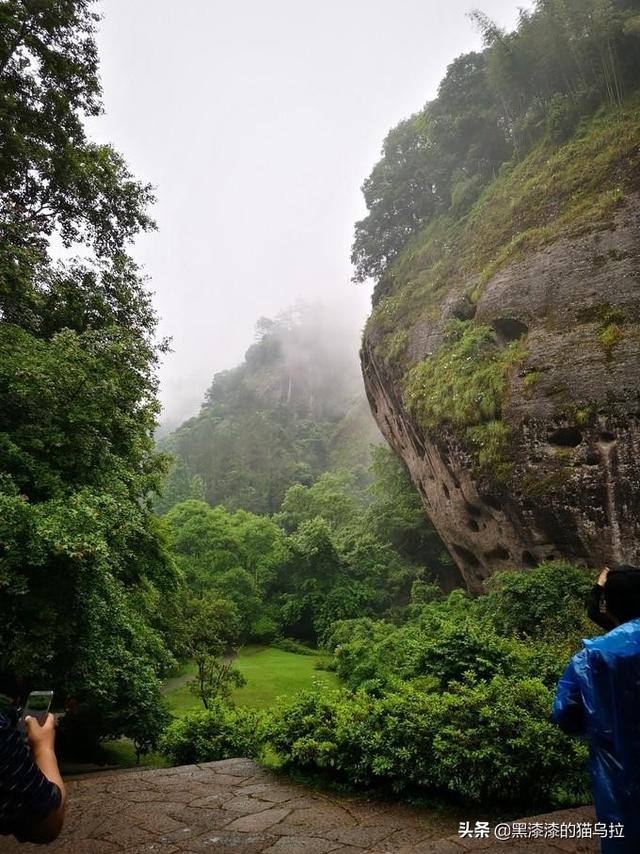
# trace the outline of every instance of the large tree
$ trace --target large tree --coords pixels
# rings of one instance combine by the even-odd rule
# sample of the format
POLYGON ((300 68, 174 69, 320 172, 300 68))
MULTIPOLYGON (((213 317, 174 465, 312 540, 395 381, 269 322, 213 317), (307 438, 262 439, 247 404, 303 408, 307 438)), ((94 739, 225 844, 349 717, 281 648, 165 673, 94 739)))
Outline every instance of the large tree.
POLYGON ((57 689, 60 699, 72 695, 100 707, 104 732, 137 734, 143 719, 152 720, 158 697, 158 676, 172 659, 158 631, 177 579, 166 550, 161 528, 150 512, 149 497, 161 478, 164 461, 155 453, 152 435, 158 410, 155 368, 161 346, 155 341, 156 318, 142 277, 126 250, 136 233, 154 226, 147 211, 152 191, 131 176, 122 157, 110 147, 96 145, 87 140, 83 118, 101 111, 94 29, 98 20, 91 0, 9 0, 0 3, 0 677, 9 691, 18 676, 27 684, 57 689), (60 243, 82 259, 57 261, 60 243))

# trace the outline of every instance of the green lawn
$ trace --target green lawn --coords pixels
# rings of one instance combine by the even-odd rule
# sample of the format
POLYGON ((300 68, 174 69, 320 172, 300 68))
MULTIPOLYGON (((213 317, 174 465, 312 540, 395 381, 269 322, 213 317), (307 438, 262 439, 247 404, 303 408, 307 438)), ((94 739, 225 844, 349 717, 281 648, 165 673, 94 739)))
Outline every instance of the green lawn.
MULTIPOLYGON (((312 687, 313 682, 318 680, 330 687, 337 686, 338 680, 334 673, 316 670, 314 666, 319 659, 314 655, 303 655, 263 646, 247 646, 242 649, 236 661, 236 665, 246 678, 247 684, 234 692, 233 699, 237 704, 260 708, 266 708, 272 705, 278 697, 294 695, 300 691, 312 687)), ((195 674, 195 666, 191 663, 182 666, 179 674, 165 683, 164 695, 172 714, 179 716, 193 709, 202 708, 201 703, 191 692, 188 686, 180 683, 186 677, 195 674)))

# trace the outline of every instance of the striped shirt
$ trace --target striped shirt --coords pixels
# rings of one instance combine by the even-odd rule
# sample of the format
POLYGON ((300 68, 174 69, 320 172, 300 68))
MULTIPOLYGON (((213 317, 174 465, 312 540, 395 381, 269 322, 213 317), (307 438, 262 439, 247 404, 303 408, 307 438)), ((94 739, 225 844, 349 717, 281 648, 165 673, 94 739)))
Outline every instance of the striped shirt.
POLYGON ((6 835, 13 834, 19 839, 27 838, 34 824, 42 820, 59 807, 61 800, 60 788, 46 778, 34 763, 30 750, 10 718, 0 713, 0 834, 6 835))

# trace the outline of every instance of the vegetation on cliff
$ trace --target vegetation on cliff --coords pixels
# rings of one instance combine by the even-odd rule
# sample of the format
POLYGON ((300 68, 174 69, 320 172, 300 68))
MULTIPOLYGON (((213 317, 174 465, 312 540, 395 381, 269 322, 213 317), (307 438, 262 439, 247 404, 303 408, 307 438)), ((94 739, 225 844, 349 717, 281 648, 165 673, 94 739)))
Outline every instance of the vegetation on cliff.
MULTIPOLYGON (((358 277, 375 276, 374 305, 365 334, 376 354, 390 366, 408 409, 426 432, 451 431, 474 454, 480 469, 495 485, 505 482, 511 470, 511 451, 503 418, 511 372, 526 361, 526 326, 508 339, 474 319, 476 305, 488 282, 502 269, 526 258, 532 251, 557 240, 612 227, 614 216, 623 211, 627 197, 638 190, 640 107, 637 92, 640 81, 640 7, 632 0, 539 0, 531 12, 523 12, 516 32, 504 33, 478 12, 475 17, 485 37, 485 51, 460 57, 450 67, 435 100, 388 135, 380 161, 363 187, 370 214, 357 224, 353 255, 358 277), (434 344, 426 354, 411 344, 425 327, 435 331, 434 344)), ((598 343, 608 359, 624 336, 619 316, 603 322, 598 343)), ((524 389, 534 389, 536 375, 527 376, 524 389)))
POLYGON ((373 276, 382 280, 378 291, 383 291, 388 280, 387 273, 409 238, 440 215, 449 214, 456 218, 464 214, 503 164, 522 157, 542 140, 558 144, 572 135, 583 117, 590 115, 602 105, 620 104, 637 86, 640 69, 640 8, 636 0, 538 0, 532 11, 522 11, 517 31, 505 33, 481 13, 473 14, 487 45, 483 52, 463 55, 451 64, 434 101, 390 132, 383 147, 383 157, 362 187, 369 214, 357 224, 352 254, 358 280, 373 276))

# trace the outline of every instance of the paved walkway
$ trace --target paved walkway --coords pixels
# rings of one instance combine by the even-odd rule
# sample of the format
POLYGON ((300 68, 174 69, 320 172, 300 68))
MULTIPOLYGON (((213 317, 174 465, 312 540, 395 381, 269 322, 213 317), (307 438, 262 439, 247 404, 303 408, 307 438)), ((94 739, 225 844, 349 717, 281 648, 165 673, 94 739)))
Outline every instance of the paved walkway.
MULTIPOLYGON (((539 854, 543 852, 567 852, 595 854, 598 845, 565 840, 532 840, 501 842, 479 839, 459 839, 457 822, 450 815, 367 799, 361 796, 345 796, 317 792, 275 776, 246 759, 233 760, 169 769, 109 772, 75 778, 69 781, 69 809, 62 837, 46 849, 62 854, 117 854, 121 852, 159 852, 163 854, 212 851, 257 854, 324 854, 330 852, 353 854, 460 854, 466 851, 539 854)), ((590 809, 581 809, 537 818, 543 821, 593 821, 590 809)), ((43 851, 42 846, 20 845, 0 838, 0 850, 9 854, 43 851)))

